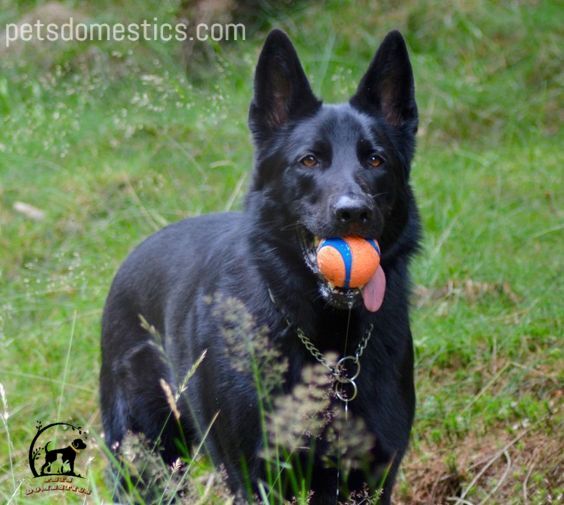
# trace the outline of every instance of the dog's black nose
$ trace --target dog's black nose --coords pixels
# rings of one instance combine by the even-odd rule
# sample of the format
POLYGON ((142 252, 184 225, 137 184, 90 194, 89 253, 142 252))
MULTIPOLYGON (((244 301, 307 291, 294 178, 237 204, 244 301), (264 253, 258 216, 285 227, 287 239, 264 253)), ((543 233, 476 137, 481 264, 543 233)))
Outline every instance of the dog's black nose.
POLYGON ((334 210, 335 216, 339 224, 365 224, 369 222, 372 216, 372 210, 365 200, 358 198, 347 196, 340 196, 334 206, 334 210))

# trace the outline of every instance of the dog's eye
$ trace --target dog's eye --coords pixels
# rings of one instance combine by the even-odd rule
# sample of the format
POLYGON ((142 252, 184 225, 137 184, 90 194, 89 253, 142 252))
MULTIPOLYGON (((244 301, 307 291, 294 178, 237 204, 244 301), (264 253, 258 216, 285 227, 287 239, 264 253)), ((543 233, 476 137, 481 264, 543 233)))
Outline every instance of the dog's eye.
POLYGON ((379 155, 375 154, 371 154, 368 158, 368 164, 373 168, 377 168, 381 166, 384 162, 382 158, 379 155))
POLYGON ((317 158, 313 155, 309 154, 300 159, 300 163, 304 166, 308 168, 313 168, 317 166, 318 166, 319 162, 317 158))

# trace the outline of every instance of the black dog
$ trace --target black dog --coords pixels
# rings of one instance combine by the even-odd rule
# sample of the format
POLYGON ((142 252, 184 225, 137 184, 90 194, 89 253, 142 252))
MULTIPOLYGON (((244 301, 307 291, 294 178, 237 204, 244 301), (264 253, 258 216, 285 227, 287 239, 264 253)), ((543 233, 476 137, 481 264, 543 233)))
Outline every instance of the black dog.
POLYGON ((73 440, 69 446, 62 448, 49 450, 48 447, 51 442, 48 442, 45 447, 45 461, 40 470, 40 475, 49 475, 44 473, 48 467, 50 468, 52 463, 56 462, 60 453, 61 457, 61 464, 69 466, 69 470, 63 473, 67 475, 78 476, 74 471, 74 465, 76 456, 78 452, 86 448, 86 445, 82 439, 78 438, 73 440))
MULTIPOLYGON (((251 377, 232 368, 223 336, 207 299, 216 292, 242 300, 250 313, 270 330, 270 337, 290 360, 283 390, 288 391, 299 381, 302 368, 316 360, 298 338, 298 327, 322 353, 330 351, 342 355, 347 331, 348 354, 352 354, 372 327, 372 336, 362 357, 357 397, 349 403, 350 415, 360 417, 375 439, 369 472, 352 471, 344 488, 357 491, 367 484, 374 490, 383 481, 382 503, 389 503, 397 469, 406 450, 415 409, 412 341, 408 318, 409 258, 416 251, 420 233, 418 213, 409 180, 418 120, 412 71, 405 43, 399 32, 391 32, 383 41, 353 97, 345 104, 324 105, 314 96, 292 44, 283 32, 275 30, 268 36, 258 62, 249 120, 256 150, 253 178, 243 211, 195 217, 167 227, 143 242, 124 263, 113 282, 103 317, 101 400, 105 435, 108 445, 116 447, 128 429, 160 442, 165 461, 173 461, 180 453, 179 438, 195 443, 218 410, 219 415, 205 443, 215 462, 225 465, 232 489, 243 490, 247 478, 254 487, 264 476, 257 394, 251 377), (370 289, 338 289, 328 283, 318 274, 314 251, 319 237, 340 237, 354 235, 377 239, 382 250, 381 268, 370 289), (159 382, 161 378, 176 386, 205 348, 208 353, 179 401, 181 434, 159 382), (166 360, 150 333, 139 325, 139 313, 163 335, 166 360)), ((337 503, 337 469, 326 467, 316 455, 311 476, 312 503, 337 503)))

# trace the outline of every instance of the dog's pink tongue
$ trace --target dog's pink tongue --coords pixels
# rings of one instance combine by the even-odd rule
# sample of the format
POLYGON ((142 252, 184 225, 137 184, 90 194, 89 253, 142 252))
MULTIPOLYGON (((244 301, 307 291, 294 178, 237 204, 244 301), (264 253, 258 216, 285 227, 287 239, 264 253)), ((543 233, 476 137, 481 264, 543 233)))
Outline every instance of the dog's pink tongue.
POLYGON ((365 306, 368 311, 375 312, 380 308, 383 302, 386 286, 386 279, 385 274, 381 266, 379 266, 376 272, 364 287, 362 290, 362 294, 365 306))

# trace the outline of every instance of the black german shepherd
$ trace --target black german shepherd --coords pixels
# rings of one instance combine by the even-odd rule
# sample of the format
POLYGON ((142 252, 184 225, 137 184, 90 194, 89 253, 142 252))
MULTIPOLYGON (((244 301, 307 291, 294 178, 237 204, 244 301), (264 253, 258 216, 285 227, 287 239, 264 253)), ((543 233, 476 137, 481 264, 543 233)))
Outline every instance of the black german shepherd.
MULTIPOLYGON (((412 341, 408 313, 410 256, 417 250, 420 233, 418 213, 409 180, 418 120, 412 71, 405 43, 399 31, 388 33, 349 103, 325 105, 314 96, 291 41, 283 32, 274 29, 267 38, 257 65, 249 122, 255 146, 255 169, 243 211, 208 215, 187 219, 160 230, 135 249, 116 274, 105 308, 102 331, 101 406, 107 445, 116 447, 128 429, 159 441, 164 460, 171 463, 180 453, 177 442, 181 435, 190 443, 198 442, 202 427, 207 427, 216 412, 220 413, 205 443, 215 462, 225 466, 232 489, 241 491, 246 477, 254 487, 264 477, 257 395, 252 378, 232 368, 225 342, 209 303, 209 296, 218 293, 241 300, 258 322, 270 328, 270 337, 290 361, 283 391, 289 391, 299 381, 302 368, 316 360, 298 338, 298 327, 321 351, 342 354, 346 329, 350 355, 372 324, 373 335, 361 359, 362 370, 356 381, 359 395, 349 403, 350 414, 361 418, 375 438, 369 472, 352 471, 345 486, 352 491, 384 481, 381 503, 389 503, 397 470, 407 447, 415 408, 412 341), (363 289, 338 289, 319 276, 315 260, 315 246, 320 237, 340 237, 353 235, 376 239, 381 247, 381 270, 363 289), (175 386, 205 349, 206 356, 179 401, 181 429, 171 418, 171 408, 159 383, 161 377, 175 386), (166 360, 148 331, 139 325, 140 314, 163 335, 166 360)), ((312 475, 312 503, 337 503, 337 472, 314 457, 312 475)))

